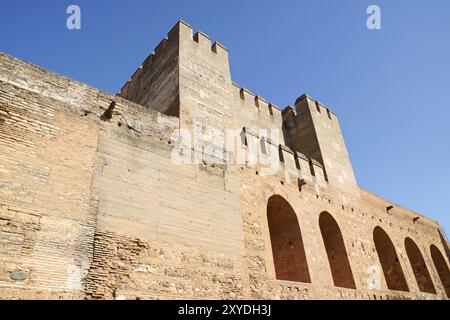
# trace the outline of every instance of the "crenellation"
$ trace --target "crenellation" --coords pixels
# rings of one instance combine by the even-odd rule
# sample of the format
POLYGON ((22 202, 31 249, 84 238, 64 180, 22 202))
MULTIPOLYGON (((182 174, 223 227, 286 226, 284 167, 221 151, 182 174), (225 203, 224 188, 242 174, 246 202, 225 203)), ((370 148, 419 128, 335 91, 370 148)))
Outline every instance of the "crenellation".
POLYGON ((310 164, 313 170, 313 174, 316 178, 318 184, 324 184, 328 181, 327 180, 322 164, 317 161, 313 159, 310 159, 310 164))
POLYGON ((181 34, 188 35, 190 34, 190 36, 186 38, 191 39, 193 39, 192 32, 193 32, 193 28, 188 23, 183 20, 178 20, 178 21, 171 29, 168 33, 168 37, 177 37, 181 34))
MULTIPOLYGON (((155 52, 151 52, 141 65, 138 70, 140 69, 141 71, 144 67, 145 68, 149 67, 155 58, 155 52)), ((133 76, 132 77, 133 79, 133 76)))
POLYGON ((200 31, 199 31, 194 34, 193 39, 196 42, 202 47, 211 50, 212 46, 212 42, 210 37, 204 33, 200 31))
POLYGON ((311 103, 307 104, 313 109, 315 108, 315 110, 318 114, 322 115, 323 114, 327 116, 329 120, 334 120, 332 119, 337 117, 336 116, 334 112, 328 108, 322 103, 320 101, 313 98, 309 95, 305 93, 303 94, 297 98, 295 104, 299 104, 305 100, 307 100, 311 103), (315 106, 314 107, 314 108, 311 107, 315 106))
POLYGON ((225 46, 218 42, 214 42, 214 43, 212 47, 212 51, 217 54, 223 56, 228 56, 228 50, 225 46))
POLYGON ((260 110, 264 110, 268 109, 269 105, 269 103, 263 98, 257 95, 255 97, 255 104, 260 110))
POLYGON ((267 102, 267 100, 258 95, 255 94, 245 87, 241 87, 237 84, 233 82, 232 84, 233 90, 238 90, 238 95, 241 101, 240 104, 244 104, 244 108, 253 108, 249 109, 261 115, 261 118, 268 119, 272 121, 276 119, 277 120, 276 125, 280 131, 282 126, 281 121, 281 111, 275 104, 267 102))
POLYGON ((276 113, 280 116, 281 116, 281 112, 280 108, 276 105, 272 103, 269 103, 268 107, 269 111, 269 114, 273 116, 275 111, 275 113, 276 113))
POLYGON ((280 161, 285 171, 288 175, 292 175, 296 177, 299 177, 299 169, 296 162, 294 151, 290 148, 284 145, 280 144, 279 147, 280 157, 280 161))
POLYGON ((262 116, 262 117, 267 116, 271 117, 272 115, 273 117, 273 105, 265 100, 265 99, 257 95, 256 97, 255 95, 255 104, 262 116))
POLYGON ((155 51, 154 49, 155 56, 159 56, 166 47, 168 44, 169 39, 166 35, 155 48, 155 51))
POLYGON ((249 105, 254 105, 256 95, 253 93, 248 89, 244 87, 240 88, 240 96, 242 100, 246 101, 246 104, 249 105))
POLYGON ((296 156, 297 164, 303 176, 304 175, 310 176, 314 175, 314 171, 312 169, 311 162, 309 158, 308 158, 303 154, 299 152, 296 152, 296 156))

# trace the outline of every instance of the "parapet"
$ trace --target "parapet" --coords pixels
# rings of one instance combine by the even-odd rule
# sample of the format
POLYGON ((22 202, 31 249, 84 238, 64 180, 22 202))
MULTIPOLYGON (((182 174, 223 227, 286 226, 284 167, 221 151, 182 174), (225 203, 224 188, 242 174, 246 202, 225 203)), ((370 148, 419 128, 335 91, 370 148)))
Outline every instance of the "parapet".
POLYGON ((260 96, 255 94, 247 88, 241 86, 233 81, 232 85, 232 89, 236 92, 232 95, 240 98, 239 104, 246 108, 253 108, 256 112, 260 112, 263 114, 281 119, 281 110, 276 104, 269 102, 264 98, 260 96))
POLYGON ((328 183, 323 166, 317 161, 307 157, 303 154, 295 151, 289 147, 283 144, 275 144, 271 139, 264 136, 259 136, 255 130, 244 127, 242 131, 245 137, 244 142, 248 152, 256 152, 257 154, 245 156, 247 165, 254 166, 262 163, 256 163, 259 161, 262 154, 271 155, 269 158, 270 163, 263 161, 262 165, 268 167, 281 169, 286 181, 293 177, 298 180, 302 180, 304 184, 309 183, 316 186, 326 187, 328 183))
POLYGON ((296 106, 301 104, 305 102, 311 107, 315 106, 314 107, 316 112, 320 114, 323 114, 327 116, 329 120, 333 120, 337 118, 336 117, 335 113, 321 103, 320 101, 313 98, 309 95, 305 93, 304 93, 296 99, 295 104, 296 106))
MULTIPOLYGON (((228 50, 225 46, 218 42, 217 41, 213 43, 211 37, 201 31, 199 31, 194 34, 195 35, 191 38, 196 42, 202 47, 206 48, 206 49, 211 51, 216 54, 221 55, 226 55, 228 54, 228 50)), ((192 29, 191 27, 191 31, 192 33, 192 29)))
MULTIPOLYGON (((228 54, 227 48, 218 42, 213 42, 210 36, 201 31, 195 32, 189 24, 180 19, 138 68, 117 95, 134 102, 156 110, 167 115, 180 117, 184 112, 179 109, 184 108, 190 109, 188 117, 202 114, 194 110, 205 108, 214 110, 212 114, 220 114, 222 111, 226 118, 231 119, 235 118, 225 110, 215 110, 221 108, 237 108, 230 112, 235 115, 244 108, 246 113, 238 127, 242 125, 254 125, 259 123, 261 127, 266 127, 282 129, 282 114, 277 105, 268 101, 260 95, 256 95, 249 90, 232 82, 229 75, 228 54), (251 123, 246 123, 248 119, 251 123)), ((237 127, 233 123, 227 122, 230 126, 237 127)), ((192 123, 190 119, 186 119, 186 123, 192 123)), ((221 121, 215 118, 214 122, 221 121)), ((185 123, 183 119, 179 123, 185 123)))
POLYGON ((192 27, 180 19, 138 68, 117 94, 119 96, 142 105, 149 107, 168 115, 179 116, 180 94, 180 63, 182 57, 193 48, 197 45, 198 49, 207 51, 213 59, 228 60, 228 51, 224 46, 217 42, 211 45, 211 38, 204 33, 199 31, 193 35, 192 27))

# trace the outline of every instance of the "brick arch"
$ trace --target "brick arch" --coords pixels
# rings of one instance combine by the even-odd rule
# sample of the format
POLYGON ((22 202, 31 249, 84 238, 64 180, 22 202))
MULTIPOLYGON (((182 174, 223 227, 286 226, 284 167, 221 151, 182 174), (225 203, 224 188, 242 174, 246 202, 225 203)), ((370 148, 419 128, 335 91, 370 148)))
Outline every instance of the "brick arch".
POLYGON ((407 237, 405 240, 405 249, 413 271, 415 277, 420 291, 430 293, 436 293, 436 290, 432 281, 432 279, 422 254, 419 248, 415 242, 411 238, 407 237))
POLYGON ((295 212, 289 203, 281 195, 274 195, 269 198, 267 205, 267 214, 275 271, 277 280, 285 280, 310 283, 311 281, 306 255, 301 232, 297 217, 295 212))
POLYGON ((445 259, 443 255, 439 249, 434 245, 430 245, 430 250, 431 256, 439 277, 445 290, 447 297, 450 298, 450 273, 449 268, 445 259))
POLYGON ((347 288, 356 289, 355 283, 348 257, 341 231, 335 219, 327 212, 322 212, 319 217, 319 224, 329 263, 334 283, 335 286, 347 288))
POLYGON ((405 291, 409 291, 409 289, 395 248, 393 243, 388 235, 381 227, 378 226, 374 228, 373 235, 375 246, 387 285, 389 289, 394 290, 405 291))

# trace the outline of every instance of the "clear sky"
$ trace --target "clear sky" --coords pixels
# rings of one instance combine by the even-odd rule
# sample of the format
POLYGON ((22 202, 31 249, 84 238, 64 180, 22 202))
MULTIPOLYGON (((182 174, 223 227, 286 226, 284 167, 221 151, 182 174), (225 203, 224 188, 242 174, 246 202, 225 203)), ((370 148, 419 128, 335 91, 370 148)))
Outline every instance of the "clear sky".
POLYGON ((450 0, 408 0, 278 1, 186 1, 115 1, 97 0, 49 1, 0 0, 0 50, 106 91, 116 93, 175 23, 181 18, 230 49, 230 66, 233 80, 281 107, 292 104, 301 93, 306 92, 326 105, 338 115, 359 185, 388 199, 439 221, 450 235, 450 0), (66 8, 71 3, 81 7, 81 30, 67 30, 66 25, 66 8), (370 30, 366 28, 367 6, 376 3, 381 9, 381 30, 370 30))

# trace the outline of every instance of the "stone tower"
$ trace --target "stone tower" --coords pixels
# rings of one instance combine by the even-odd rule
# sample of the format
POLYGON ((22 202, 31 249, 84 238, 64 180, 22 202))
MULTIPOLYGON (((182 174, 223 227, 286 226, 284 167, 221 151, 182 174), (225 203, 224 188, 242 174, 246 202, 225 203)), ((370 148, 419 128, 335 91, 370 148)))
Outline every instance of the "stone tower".
POLYGON ((230 94, 232 86, 228 61, 228 52, 226 48, 217 42, 212 45, 210 37, 201 32, 193 33, 192 28, 186 23, 180 20, 163 40, 124 86, 118 95, 124 98, 156 110, 167 115, 179 117, 181 127, 189 128, 193 125, 194 119, 198 119, 206 126, 213 126, 223 128, 230 117, 231 99, 230 94))
POLYGON ((290 146, 295 150, 302 153, 307 156, 320 162, 324 167, 326 177, 330 184, 337 186, 343 192, 356 196, 360 193, 356 182, 353 170, 339 123, 337 116, 329 109, 324 106, 318 101, 305 94, 297 99, 295 103, 296 114, 292 109, 287 109, 284 113, 284 123, 287 129, 290 146))

